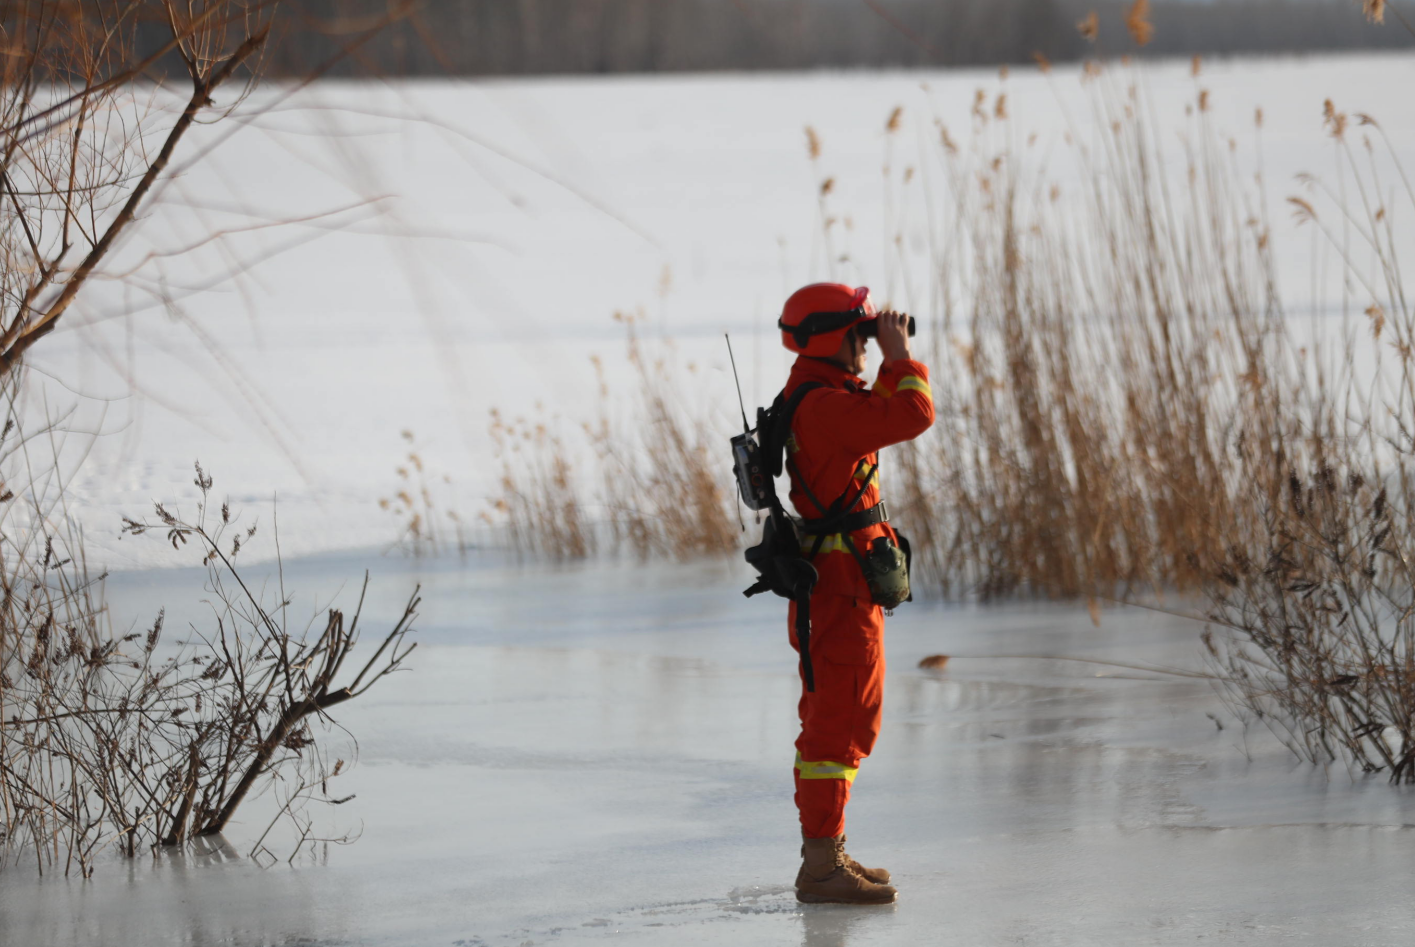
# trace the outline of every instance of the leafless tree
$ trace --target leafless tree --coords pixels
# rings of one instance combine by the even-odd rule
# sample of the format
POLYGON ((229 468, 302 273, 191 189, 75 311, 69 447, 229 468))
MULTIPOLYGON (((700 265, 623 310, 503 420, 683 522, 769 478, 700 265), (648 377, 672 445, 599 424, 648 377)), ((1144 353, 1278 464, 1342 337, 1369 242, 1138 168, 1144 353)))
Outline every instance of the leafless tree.
POLYGON ((312 64, 300 77, 307 80, 324 73, 414 6, 410 0, 385 6, 383 14, 356 22, 310 20, 305 5, 267 0, 138 0, 119 4, 96 0, 16 0, 0 7, 0 252, 0 375, 10 374, 27 350, 56 327, 139 220, 173 168, 174 155, 195 124, 223 121, 249 94, 276 27, 324 35, 334 50, 324 62, 312 64))

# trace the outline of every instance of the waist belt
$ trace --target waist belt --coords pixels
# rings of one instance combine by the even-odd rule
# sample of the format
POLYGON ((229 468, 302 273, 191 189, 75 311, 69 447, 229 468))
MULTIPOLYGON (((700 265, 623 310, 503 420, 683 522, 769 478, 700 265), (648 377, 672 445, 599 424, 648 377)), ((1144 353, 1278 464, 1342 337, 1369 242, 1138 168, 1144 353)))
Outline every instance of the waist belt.
POLYGON ((882 501, 873 507, 839 517, 816 519, 805 519, 800 522, 800 529, 803 534, 810 536, 827 535, 837 533, 851 533, 861 529, 888 521, 889 517, 885 503, 882 501))

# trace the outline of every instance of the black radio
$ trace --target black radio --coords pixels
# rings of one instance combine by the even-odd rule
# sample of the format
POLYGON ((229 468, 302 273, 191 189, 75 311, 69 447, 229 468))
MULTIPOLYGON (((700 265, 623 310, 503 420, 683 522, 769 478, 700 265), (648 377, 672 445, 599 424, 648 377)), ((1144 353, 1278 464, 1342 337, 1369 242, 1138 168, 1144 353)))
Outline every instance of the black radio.
POLYGON ((734 471, 742 501, 749 509, 757 511, 769 508, 774 495, 771 478, 766 469, 762 452, 754 432, 748 431, 731 438, 734 463, 734 471))

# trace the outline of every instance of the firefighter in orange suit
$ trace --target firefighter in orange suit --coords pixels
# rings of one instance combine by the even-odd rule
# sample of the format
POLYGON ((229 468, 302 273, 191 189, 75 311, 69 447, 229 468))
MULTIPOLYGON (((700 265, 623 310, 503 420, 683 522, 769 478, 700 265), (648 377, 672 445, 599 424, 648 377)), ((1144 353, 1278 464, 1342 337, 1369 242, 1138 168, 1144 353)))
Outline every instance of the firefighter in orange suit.
MULTIPOLYGON (((785 347, 799 354, 786 385, 787 398, 800 385, 813 382, 822 385, 804 395, 793 416, 786 451, 791 503, 806 522, 823 518, 834 500, 857 501, 854 508, 868 520, 882 520, 877 470, 879 449, 916 438, 933 424, 934 410, 927 367, 911 357, 906 315, 876 312, 867 289, 823 282, 804 287, 788 298, 779 325, 785 347), (867 336, 876 336, 884 360, 872 387, 859 377, 865 368, 867 336)), ((814 672, 814 692, 804 689, 799 705, 801 732, 796 744, 795 795, 803 833, 803 864, 796 883, 798 901, 883 904, 896 898, 887 870, 865 868, 845 854, 844 811, 860 763, 872 750, 880 728, 885 665, 883 609, 874 602, 859 553, 884 536, 899 545, 899 536, 886 520, 841 534, 807 537, 820 578, 810 601, 810 655, 814 672)), ((791 644, 799 651, 793 602, 790 617, 791 644)))

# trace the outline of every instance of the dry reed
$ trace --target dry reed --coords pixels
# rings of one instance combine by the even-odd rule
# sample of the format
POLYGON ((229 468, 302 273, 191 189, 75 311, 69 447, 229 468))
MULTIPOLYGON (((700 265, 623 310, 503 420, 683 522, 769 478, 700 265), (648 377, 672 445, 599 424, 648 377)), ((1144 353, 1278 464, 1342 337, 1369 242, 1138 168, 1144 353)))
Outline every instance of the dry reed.
POLYGON ((584 487, 575 477, 563 440, 543 422, 532 423, 521 416, 508 423, 497 409, 492 408, 490 432, 503 467, 500 481, 501 493, 493 502, 493 510, 481 514, 486 524, 504 528, 512 548, 554 559, 575 559, 588 557, 598 549, 597 538, 583 495, 584 487))
MULTIPOLYGON (((1094 83, 1091 104, 1100 141, 1075 147, 1084 190, 1078 201, 1062 202, 1056 187, 1026 172, 1026 154, 943 148, 955 229, 935 249, 942 309, 928 357, 941 383, 940 421, 935 430, 903 450, 901 516, 919 535, 921 572, 948 591, 973 591, 985 598, 1022 592, 1112 597, 1143 588, 1195 589, 1203 584, 1233 516, 1234 492, 1272 457, 1239 455, 1227 448, 1237 441, 1281 451, 1283 412, 1289 396, 1288 359, 1267 226, 1260 218, 1261 196, 1245 194, 1224 146, 1201 109, 1190 115, 1185 160, 1187 191, 1176 193, 1137 87, 1108 74, 1094 83)), ((976 141, 983 142, 997 110, 976 109, 976 141)))
POLYGON ((378 503, 381 509, 391 514, 398 525, 399 535, 390 548, 401 550, 416 557, 437 555, 454 550, 464 557, 470 547, 470 537, 462 518, 448 496, 452 482, 446 473, 437 478, 429 471, 414 433, 406 428, 400 433, 409 450, 394 471, 399 481, 390 496, 379 498, 378 503), (444 502, 441 506, 434 496, 434 490, 439 482, 444 492, 444 502))
POLYGON ((493 409, 491 432, 503 465, 501 492, 486 519, 505 528, 512 547, 560 559, 582 558, 598 551, 626 551, 643 558, 687 559, 739 549, 740 529, 730 516, 731 485, 723 480, 719 469, 725 436, 709 415, 682 399, 680 393, 698 374, 697 366, 679 364, 672 343, 664 343, 660 354, 649 355, 637 333, 635 317, 618 312, 614 318, 625 325, 628 364, 635 384, 629 399, 634 411, 625 423, 615 420, 604 363, 592 358, 599 382, 599 417, 582 425, 583 443, 572 447, 545 422, 507 421, 493 409), (590 458, 595 469, 577 477, 571 456, 590 458))

